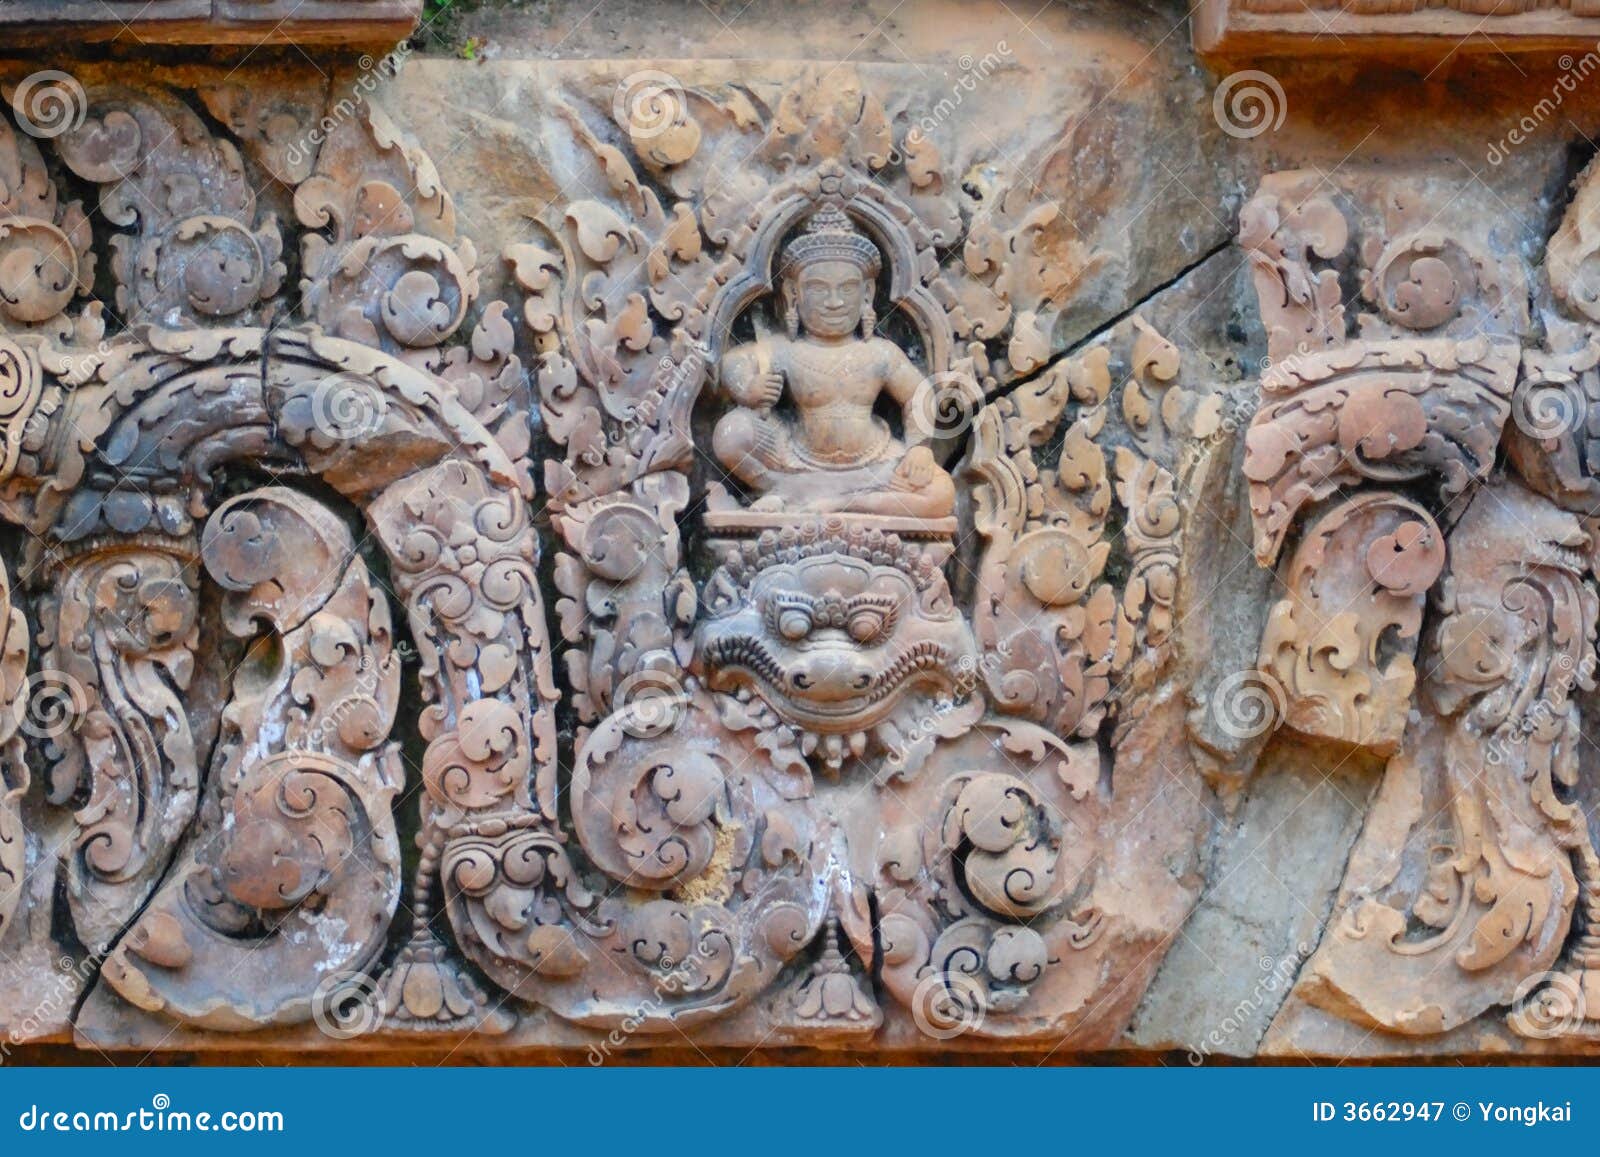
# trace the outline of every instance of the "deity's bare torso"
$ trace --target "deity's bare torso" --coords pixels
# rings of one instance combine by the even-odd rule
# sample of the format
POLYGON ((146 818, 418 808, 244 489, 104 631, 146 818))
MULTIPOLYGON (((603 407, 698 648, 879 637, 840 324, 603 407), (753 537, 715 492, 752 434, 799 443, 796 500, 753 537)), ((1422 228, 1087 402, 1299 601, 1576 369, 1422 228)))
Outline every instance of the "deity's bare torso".
POLYGON ((714 453, 733 475, 758 495, 753 509, 796 512, 852 512, 923 518, 948 516, 954 505, 954 484, 926 447, 915 443, 921 436, 912 406, 926 378, 899 347, 887 339, 858 333, 864 316, 870 318, 871 274, 877 258, 841 214, 812 224, 784 278, 791 336, 765 336, 729 351, 719 367, 723 391, 739 406, 721 418, 714 434, 714 453), (885 393, 899 406, 907 439, 898 438, 873 408, 885 393))

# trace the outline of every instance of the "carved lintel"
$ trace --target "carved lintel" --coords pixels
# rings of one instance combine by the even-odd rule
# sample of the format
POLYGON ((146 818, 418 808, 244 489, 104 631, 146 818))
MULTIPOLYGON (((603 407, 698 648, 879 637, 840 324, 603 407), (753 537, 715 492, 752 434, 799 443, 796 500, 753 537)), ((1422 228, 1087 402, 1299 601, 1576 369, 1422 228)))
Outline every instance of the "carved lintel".
POLYGON ((1333 56, 1468 52, 1523 52, 1588 51, 1600 35, 1600 11, 1585 0, 1428 0, 1206 0, 1202 0, 1192 15, 1192 38, 1197 52, 1236 56, 1281 56, 1299 54, 1333 56))
POLYGON ((432 162, 364 99, 329 109, 340 83, 287 97, 226 83, 183 94, 144 83, 92 85, 86 121, 39 146, 17 139, 8 190, 31 190, 52 163, 101 188, 120 312, 144 314, 106 340, 91 304, 93 234, 42 184, 0 222, 67 267, 38 285, 0 248, 0 378, 0 513, 31 532, 23 564, 39 601, 43 662, 82 685, 52 759, 56 818, 79 831, 65 890, 76 931, 105 964, 79 1028, 193 1042, 203 1032, 343 1030, 346 999, 380 1032, 471 1034, 515 1027, 778 1035, 799 1044, 908 1032, 937 1043, 967 1008, 981 1037, 1045 1042, 1078 1030, 1177 925, 1179 903, 1136 918, 1103 903, 1191 835, 1174 829, 1119 842, 1105 833, 1148 802, 1113 775, 1117 750, 1164 736, 1192 440, 1212 435, 1216 408, 1182 382, 1178 347, 1137 318, 1120 394, 1103 348, 1061 358, 1078 280, 1101 259, 1040 189, 990 184, 981 211, 933 145, 854 72, 816 70, 770 100, 718 85, 663 96, 667 132, 649 135, 575 70, 550 97, 549 128, 585 195, 552 208, 508 254, 526 332, 481 293, 479 255, 432 162), (554 580, 572 717, 564 733, 542 584, 554 580), (406 894, 392 806, 415 800, 419 856, 406 894), (417 790, 402 798, 407 695, 419 696, 417 790), (709 164, 744 148, 737 181, 706 183, 709 164), (530 338, 541 407, 515 348, 530 338), (555 445, 535 488, 535 437, 555 445), (415 683, 398 666, 404 642, 416 647, 415 683), (540 569, 544 534, 559 543, 550 575, 540 569), (298 252, 299 300, 282 289, 298 252))

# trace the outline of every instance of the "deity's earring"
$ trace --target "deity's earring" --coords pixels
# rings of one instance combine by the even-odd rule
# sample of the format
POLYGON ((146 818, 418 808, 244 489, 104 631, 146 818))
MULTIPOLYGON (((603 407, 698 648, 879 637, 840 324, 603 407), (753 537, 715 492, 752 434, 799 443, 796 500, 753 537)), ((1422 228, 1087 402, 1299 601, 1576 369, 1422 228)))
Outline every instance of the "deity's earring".
POLYGON ((863 340, 871 340, 874 335, 876 320, 875 312, 871 304, 867 303, 863 308, 861 322, 861 331, 863 340))
POLYGON ((784 310, 784 320, 789 339, 798 339, 799 333, 799 317, 797 305, 791 300, 786 299, 784 310))

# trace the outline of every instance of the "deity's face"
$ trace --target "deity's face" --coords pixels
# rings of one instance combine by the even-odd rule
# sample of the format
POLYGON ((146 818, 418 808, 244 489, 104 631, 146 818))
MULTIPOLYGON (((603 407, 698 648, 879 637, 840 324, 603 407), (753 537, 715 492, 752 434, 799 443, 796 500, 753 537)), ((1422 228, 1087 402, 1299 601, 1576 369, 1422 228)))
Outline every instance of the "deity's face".
POLYGON ((837 338, 851 335, 860 324, 869 293, 869 286, 862 272, 854 263, 843 260, 822 260, 808 264, 795 274, 791 292, 795 294, 799 317, 805 332, 819 337, 837 338))

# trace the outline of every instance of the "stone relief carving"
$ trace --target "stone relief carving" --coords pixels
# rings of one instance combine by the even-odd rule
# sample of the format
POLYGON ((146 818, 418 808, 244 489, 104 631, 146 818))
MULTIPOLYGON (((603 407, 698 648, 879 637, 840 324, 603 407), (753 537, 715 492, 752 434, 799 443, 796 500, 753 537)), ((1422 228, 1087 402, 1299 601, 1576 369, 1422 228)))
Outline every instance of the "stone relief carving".
POLYGON ((371 105, 337 122, 305 157, 284 146, 320 109, 220 82, 186 94, 143 84, 89 85, 84 121, 45 143, 52 162, 98 191, 105 229, 67 200, 32 137, 6 130, 2 256, 7 449, 0 514, 27 534, 0 660, 5 701, 32 708, 30 669, 65 683, 55 720, 39 735, 1 722, 0 936, 85 958, 97 981, 72 1023, 89 1039, 138 1043, 351 1026, 385 1036, 630 1029, 823 1044, 877 1033, 935 1044, 961 1031, 1002 1040, 1115 1039, 1195 893, 1111 830, 1148 832, 1176 863, 1193 861, 1197 832, 1151 811, 1153 780, 1116 778, 1117 747, 1174 743, 1182 708, 1158 687, 1171 647, 1192 442, 1215 432, 1217 400, 1180 379, 1181 353, 1147 322, 1063 356, 1054 330, 1073 293, 1057 210, 1022 183, 981 205, 965 197, 931 141, 894 125, 879 96, 855 78, 809 76, 766 103, 726 87, 689 94, 661 133, 641 135, 578 87, 551 99, 551 115, 601 194, 556 205, 501 257, 520 303, 479 300, 486 260, 464 236, 434 164, 371 105), (738 180, 709 182, 701 158, 755 146, 738 180), (31 766, 44 778, 41 820, 24 830, 31 766), (106 261, 115 316, 91 297, 97 258, 106 261), (538 514, 557 540, 546 564, 538 514))
POLYGON ((512 251, 530 330, 548 339, 539 374, 543 414, 566 457, 546 464, 553 519, 566 547, 555 567, 569 676, 582 720, 571 792, 577 848, 611 882, 580 894, 556 844, 540 842, 540 872, 514 871, 509 851, 534 839, 517 833, 445 857, 472 870, 453 918, 468 952, 499 983, 586 1024, 611 1026, 651 996, 651 970, 690 959, 694 975, 633 1020, 647 1031, 699 1022, 750 1002, 810 946, 812 960, 762 1014, 793 1039, 873 1030, 882 1018, 868 976, 934 1033, 961 1021, 985 1036, 1036 1037, 1072 1029, 1106 981, 1097 896, 1111 854, 1093 835, 1105 807, 1099 726, 1120 707, 1116 684, 1135 664, 1158 665, 1170 611, 1178 517, 1172 474, 1156 445, 1196 407, 1165 364, 1151 378, 1157 396, 1125 399, 1135 445, 1101 446, 1112 387, 1103 349, 1052 364, 1043 351, 1069 286, 1027 256, 1054 216, 1016 192, 966 230, 931 143, 914 137, 898 164, 889 118, 873 93, 803 81, 779 100, 748 181, 697 193, 694 158, 761 127, 725 95, 698 92, 675 110, 673 150, 617 151, 574 102, 558 110, 607 183, 608 197, 571 204, 541 239, 512 251), (970 593, 951 590, 963 486, 981 540, 970 593), (1108 517, 1116 505, 1139 531, 1126 584, 1107 582, 1108 517), (702 552, 710 573, 697 584, 684 536, 702 552))
POLYGON ((1594 195, 1590 169, 1549 247, 1548 284, 1535 295, 1547 349, 1533 347, 1521 258, 1488 224, 1448 223, 1423 241, 1393 226, 1396 206, 1417 202, 1413 190, 1357 183, 1330 196, 1314 177, 1272 175, 1245 217, 1263 320, 1278 345, 1245 446, 1260 561, 1270 565, 1290 539, 1299 540, 1261 644, 1261 669, 1281 689, 1280 725, 1385 756, 1388 767, 1347 865, 1332 919, 1294 988, 1297 1000, 1368 1027, 1409 1035, 1441 1034, 1492 1011, 1524 1038, 1590 1035, 1596 857, 1582 802, 1580 696, 1594 687, 1597 614, 1586 448, 1591 395, 1581 214, 1594 195), (1334 278, 1342 263, 1358 262, 1367 308, 1349 333, 1334 278), (1375 231, 1354 246, 1347 213, 1375 231))
MULTIPOLYGON (((1140 307, 1081 343, 1061 336, 1091 245, 1027 179, 980 190, 881 91, 847 68, 760 91, 718 82, 653 94, 649 128, 612 98, 619 79, 599 67, 565 73, 539 109, 564 188, 504 251, 480 252, 431 158, 373 105, 308 137, 342 81, 290 97, 223 80, 175 90, 132 79, 88 86, 83 123, 46 140, 0 123, 0 519, 17 533, 0 584, 0 1020, 13 1026, 58 958, 92 976, 92 992, 26 1031, 138 1047, 491 1037, 509 1046, 578 1045, 624 1028, 630 1040, 938 1048, 946 1042, 1114 1047, 1201 890, 1212 795, 1195 768, 1183 654, 1197 508, 1222 488, 1232 443, 1216 381, 1140 307)), ((1370 1030, 1419 1038, 1490 1019, 1525 1038, 1593 1035, 1600 869, 1583 811, 1582 714, 1597 666, 1590 413, 1600 390, 1589 172, 1538 268, 1495 222, 1404 177, 1271 173, 1238 215, 1238 250, 1268 351, 1238 463, 1257 562, 1276 576, 1249 674, 1273 690, 1275 740, 1371 759, 1384 775, 1292 999, 1370 1030)))
MULTIPOLYGON (((74 938, 102 965, 100 991, 168 1020, 228 1030, 309 1020, 318 977, 369 969, 387 944, 403 877, 392 801, 407 780, 391 735, 402 685, 388 597, 356 554, 349 519, 363 515, 387 565, 420 658, 426 740, 423 881, 415 887, 417 936, 390 965, 411 993, 445 990, 460 1017, 485 1004, 473 982, 457 977, 432 935, 427 897, 438 866, 436 825, 461 822, 458 776, 489 777, 531 810, 533 762, 552 774, 549 665, 525 506, 530 494, 526 392, 503 308, 485 310, 468 347, 446 348, 476 291, 472 248, 454 235, 447 199, 375 109, 338 127, 309 173, 284 173, 293 189, 245 176, 241 154, 168 93, 93 89, 85 122, 53 143, 62 164, 103 187, 101 211, 132 230, 109 239, 117 309, 128 325, 107 338, 98 304, 69 311, 88 278, 18 281, 6 344, 16 386, 8 434, 7 517, 30 532, 23 566, 35 596, 41 663, 71 688, 41 749, 51 802, 70 813, 62 870, 74 938), (302 298, 308 319, 279 325, 284 272, 277 216, 256 203, 260 188, 307 220, 300 266, 322 280, 302 298), (241 469, 320 481, 347 507, 339 511, 299 490, 242 481, 241 469)), ((31 196, 10 235, 92 269, 80 210, 59 204, 43 174, 18 183, 31 196)), ((24 137, 8 137, 23 177, 39 163, 24 137)))

